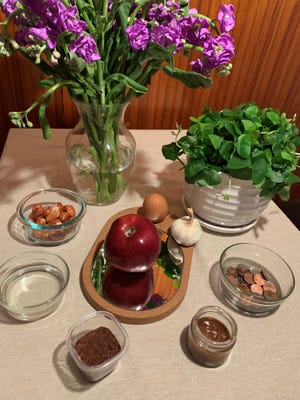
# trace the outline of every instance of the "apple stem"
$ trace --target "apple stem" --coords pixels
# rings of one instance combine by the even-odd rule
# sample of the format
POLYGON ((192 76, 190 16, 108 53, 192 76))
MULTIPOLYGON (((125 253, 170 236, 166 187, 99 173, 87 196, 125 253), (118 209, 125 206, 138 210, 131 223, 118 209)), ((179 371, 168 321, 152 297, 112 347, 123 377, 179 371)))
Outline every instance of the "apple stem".
POLYGON ((136 228, 135 227, 131 227, 129 228, 128 228, 125 232, 126 237, 130 237, 131 236, 136 232, 136 228))

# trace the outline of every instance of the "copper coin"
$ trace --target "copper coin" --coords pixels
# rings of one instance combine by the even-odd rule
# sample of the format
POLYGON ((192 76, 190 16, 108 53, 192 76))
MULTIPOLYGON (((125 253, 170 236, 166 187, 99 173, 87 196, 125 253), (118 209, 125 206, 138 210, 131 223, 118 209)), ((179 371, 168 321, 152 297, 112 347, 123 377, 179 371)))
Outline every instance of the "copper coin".
POLYGON ((236 268, 237 271, 240 276, 244 276, 244 275, 248 270, 249 272, 249 268, 246 265, 242 264, 238 264, 236 268))
POLYGON ((237 286, 239 290, 240 289, 243 293, 250 293, 250 289, 248 285, 246 283, 244 284, 240 284, 237 286))
POLYGON ((270 291, 274 293, 276 293, 277 289, 276 291, 276 287, 274 283, 267 281, 266 283, 265 281, 264 290, 266 291, 270 291))
POLYGON ((261 273, 257 273, 256 275, 255 273, 253 280, 254 278, 254 281, 257 285, 262 286, 265 284, 265 281, 261 273))
POLYGON ((253 274, 249 271, 247 271, 244 275, 244 277, 243 277, 246 282, 251 285, 255 283, 253 278, 253 274))
POLYGON ((274 292, 270 290, 264 290, 263 293, 265 299, 269 301, 271 301, 276 300, 277 296, 276 292, 274 292))
POLYGON ((252 284, 250 289, 253 294, 262 295, 263 295, 263 289, 260 285, 256 284, 252 284))
POLYGON ((234 285, 235 286, 239 285, 239 281, 238 280, 235 276, 231 275, 227 275, 227 277, 228 281, 234 285))
POLYGON ((226 271, 226 275, 231 275, 236 277, 238 274, 236 270, 236 268, 232 267, 228 267, 226 271))

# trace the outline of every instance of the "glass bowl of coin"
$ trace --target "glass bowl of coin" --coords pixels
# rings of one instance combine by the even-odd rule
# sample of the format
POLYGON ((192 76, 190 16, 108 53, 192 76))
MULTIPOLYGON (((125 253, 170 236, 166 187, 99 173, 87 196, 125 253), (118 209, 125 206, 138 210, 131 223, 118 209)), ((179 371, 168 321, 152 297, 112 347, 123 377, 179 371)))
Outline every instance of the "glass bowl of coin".
POLYGON ((246 315, 257 316, 264 316, 275 312, 282 303, 290 296, 294 289, 295 284, 295 280, 293 272, 290 267, 284 259, 273 251, 263 246, 253 243, 238 243, 230 246, 225 249, 220 256, 219 271, 219 285, 220 293, 225 302, 238 311, 246 315))
POLYGON ((86 202, 80 194, 70 190, 62 188, 49 188, 39 190, 29 194, 18 203, 17 208, 17 215, 25 230, 25 235, 27 239, 36 243, 49 246, 58 245, 65 243, 72 239, 78 232, 80 228, 81 222, 86 212, 86 202))

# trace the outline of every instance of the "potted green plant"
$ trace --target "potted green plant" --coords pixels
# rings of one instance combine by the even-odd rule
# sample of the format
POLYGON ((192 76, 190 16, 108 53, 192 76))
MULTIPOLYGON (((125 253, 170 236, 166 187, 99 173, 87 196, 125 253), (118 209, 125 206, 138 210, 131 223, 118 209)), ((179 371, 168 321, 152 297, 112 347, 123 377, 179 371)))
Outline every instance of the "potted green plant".
POLYGON ((190 206, 194 206, 194 211, 199 217, 216 225, 232 227, 248 226, 256 222, 260 213, 267 205, 271 198, 276 194, 284 201, 289 199, 291 185, 300 181, 299 177, 295 173, 300 155, 297 151, 297 147, 300 143, 299 131, 295 123, 296 117, 289 119, 286 114, 272 108, 261 108, 253 102, 248 102, 231 109, 224 109, 220 111, 213 111, 209 108, 205 107, 203 114, 198 117, 190 117, 191 122, 185 135, 182 136, 182 131, 180 127, 174 132, 175 140, 169 144, 163 146, 162 151, 165 158, 174 161, 178 159, 184 170, 185 185, 184 190, 184 200, 190 206), (230 202, 236 203, 234 210, 244 214, 241 220, 232 211, 228 211, 230 202), (210 212, 214 215, 212 219, 203 214, 205 210, 210 212), (246 211, 251 209, 255 213, 245 217, 246 211), (205 203, 207 188, 209 193, 210 200, 205 203), (194 198, 199 191, 200 200, 194 198))

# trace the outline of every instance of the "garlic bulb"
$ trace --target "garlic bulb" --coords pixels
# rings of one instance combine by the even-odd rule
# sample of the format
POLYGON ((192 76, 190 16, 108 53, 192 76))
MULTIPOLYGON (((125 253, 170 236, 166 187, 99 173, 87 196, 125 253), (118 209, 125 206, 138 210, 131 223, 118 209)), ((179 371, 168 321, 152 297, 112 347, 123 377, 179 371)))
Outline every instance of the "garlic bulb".
POLYGON ((172 224, 170 228, 170 232, 172 236, 176 241, 178 243, 185 246, 192 246, 198 242, 202 234, 202 228, 198 220, 194 218, 193 208, 187 208, 188 215, 181 218, 176 219, 172 224))

